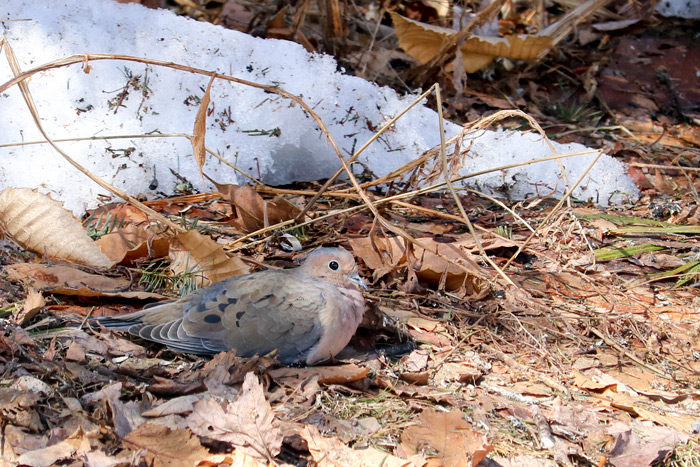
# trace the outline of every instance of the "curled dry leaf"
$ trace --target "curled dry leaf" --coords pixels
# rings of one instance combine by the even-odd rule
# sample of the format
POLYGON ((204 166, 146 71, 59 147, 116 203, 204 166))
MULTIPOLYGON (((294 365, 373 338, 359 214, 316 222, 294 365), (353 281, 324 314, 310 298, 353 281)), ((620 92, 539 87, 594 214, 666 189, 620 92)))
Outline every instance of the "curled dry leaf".
POLYGON ((463 287, 466 294, 472 296, 479 293, 482 289, 479 278, 487 276, 478 263, 478 258, 470 252, 471 246, 467 240, 450 243, 441 243, 431 239, 425 238, 420 239, 421 243, 430 249, 424 249, 414 245, 412 249, 411 259, 406 256, 406 241, 399 237, 383 238, 377 237, 351 238, 349 242, 354 254, 363 260, 366 265, 374 272, 376 279, 392 271, 408 267, 410 263, 417 277, 422 281, 435 285, 439 285, 450 291, 457 291, 463 287), (466 268, 470 273, 443 258, 448 258, 466 268))
POLYGON ((264 200, 260 194, 251 186, 228 185, 216 183, 212 181, 224 198, 232 203, 236 209, 236 218, 231 223, 246 233, 253 232, 262 228, 295 218, 301 212, 298 208, 279 195, 272 200, 264 200))
POLYGON ((221 281, 226 278, 249 273, 249 268, 238 256, 228 257, 221 246, 210 238, 194 230, 190 230, 177 235, 170 249, 171 269, 175 274, 197 272, 196 276, 200 282, 199 286, 204 286, 221 281))
POLYGON ((35 289, 65 295, 92 297, 116 297, 138 299, 165 299, 163 295, 153 293, 127 290, 130 285, 130 281, 119 278, 114 278, 93 274, 89 274, 75 268, 64 266, 50 266, 26 263, 18 263, 6 266, 6 273, 10 279, 29 283, 35 289))
POLYGON ((194 404, 205 397, 205 394, 192 394, 174 398, 166 401, 161 404, 142 413, 141 416, 149 418, 165 417, 165 416, 174 414, 181 415, 185 415, 191 413, 194 408, 194 404))
POLYGON ((353 364, 347 364, 338 366, 322 366, 302 368, 290 368, 286 367, 271 369, 266 372, 277 382, 288 382, 293 381, 300 382, 305 381, 315 376, 320 384, 346 384, 366 378, 369 369, 353 364))
POLYGON ((211 77, 204 95, 201 100, 194 124, 193 135, 190 139, 193 147, 193 154, 199 170, 200 176, 204 179, 202 171, 206 160, 205 140, 206 130, 206 120, 207 112, 210 101, 211 88, 216 76, 214 73, 211 77))
MULTIPOLYGON (((535 58, 544 51, 552 47, 552 38, 542 35, 512 35, 505 37, 486 37, 472 36, 466 39, 462 46, 462 62, 466 71, 470 73, 480 70, 497 58, 504 57, 519 59, 531 59, 535 58)), ((435 56, 446 41, 458 31, 422 23, 405 18, 396 13, 390 12, 399 40, 399 46, 415 59, 424 64, 428 62, 435 56)))
POLYGON ((45 300, 41 292, 30 289, 28 292, 27 297, 19 314, 15 317, 15 321, 19 324, 22 325, 29 321, 40 312, 45 305, 45 300))
POLYGON ((95 242, 108 257, 113 261, 119 264, 129 264, 136 260, 144 258, 149 259, 157 258, 167 256, 169 251, 169 242, 167 238, 160 236, 153 232, 145 228, 131 224, 104 235, 95 242))
POLYGON ((80 263, 95 267, 111 268, 114 264, 87 235, 81 224, 70 212, 63 208, 61 203, 33 189, 25 188, 7 188, 0 193, 0 224, 23 248, 52 257, 80 263))

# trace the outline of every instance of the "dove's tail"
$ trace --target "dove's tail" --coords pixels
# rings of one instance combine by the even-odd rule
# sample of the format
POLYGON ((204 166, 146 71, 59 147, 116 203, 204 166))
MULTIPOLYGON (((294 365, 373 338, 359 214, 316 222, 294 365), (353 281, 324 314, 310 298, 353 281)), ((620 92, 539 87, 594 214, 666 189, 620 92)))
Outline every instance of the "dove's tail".
POLYGON ((174 302, 173 300, 168 300, 146 305, 142 310, 135 312, 118 316, 90 318, 90 324, 99 325, 109 329, 126 331, 132 326, 149 322, 153 322, 154 318, 158 316, 160 311, 167 311, 171 308, 170 304, 174 302))
POLYGON ((119 316, 111 317, 99 317, 90 319, 90 324, 96 325, 115 330, 127 330, 132 326, 136 324, 141 324, 143 316, 147 311, 143 310, 137 312, 119 316))

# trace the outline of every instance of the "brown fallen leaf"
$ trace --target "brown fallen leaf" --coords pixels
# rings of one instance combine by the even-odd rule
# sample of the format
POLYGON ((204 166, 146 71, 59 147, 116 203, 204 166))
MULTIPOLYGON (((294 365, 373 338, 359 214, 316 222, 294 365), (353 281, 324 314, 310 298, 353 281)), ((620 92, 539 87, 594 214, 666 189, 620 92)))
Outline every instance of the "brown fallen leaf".
POLYGON ((79 363, 86 363, 86 356, 85 349, 77 342, 71 343, 66 351, 65 358, 67 361, 71 361, 79 363))
POLYGON ((53 393, 52 387, 37 378, 27 375, 23 375, 25 376, 21 376, 15 380, 11 387, 25 392, 38 393, 46 395, 49 395, 53 393))
MULTIPOLYGON (((482 288, 479 284, 478 277, 486 277, 485 273, 478 263, 478 258, 470 252, 473 242, 470 237, 460 237, 457 241, 450 243, 441 243, 432 239, 422 238, 421 243, 426 246, 429 250, 414 245, 410 264, 418 279, 434 285, 444 285, 445 290, 454 291, 464 287, 468 295, 478 293, 482 288), (468 275, 464 270, 442 258, 449 258, 471 271, 468 275), (444 257, 438 256, 437 252, 444 257)), ((362 237, 349 239, 349 243, 354 254, 363 260, 366 265, 373 270, 377 279, 393 270, 409 267, 409 261, 406 252, 406 241, 401 237, 379 238, 362 237), (381 252, 382 257, 377 251, 381 252)))
MULTIPOLYGON (((102 229, 108 229, 127 223, 139 224, 148 221, 149 217, 143 212, 137 208, 127 203, 109 203, 98 207, 91 211, 87 211, 90 215, 83 223, 86 229, 90 228, 98 231, 102 229)), ((162 200, 145 201, 146 206, 152 207, 162 200)))
POLYGON ((44 448, 48 443, 48 436, 35 435, 26 432, 21 428, 10 424, 5 426, 3 436, 3 443, 2 460, 6 463, 3 465, 17 465, 17 457, 22 454, 44 448))
POLYGON ((543 384, 530 381, 524 381, 515 383, 512 388, 512 392, 529 396, 538 397, 551 397, 553 392, 552 389, 543 384))
POLYGON ((211 89, 216 76, 215 72, 211 77, 206 90, 201 100, 194 123, 193 136, 189 137, 193 148, 193 155, 197 164, 202 180, 204 180, 203 169, 206 159, 205 143, 206 127, 206 121, 207 113, 211 97, 211 89))
POLYGON ((106 352, 99 354, 111 357, 115 357, 127 355, 134 357, 141 357, 146 355, 146 351, 144 347, 121 337, 116 332, 104 329, 99 334, 99 339, 104 342, 107 346, 106 352))
POLYGON ((681 443, 687 442, 688 438, 669 428, 656 426, 652 423, 630 420, 630 426, 624 423, 616 422, 607 429, 617 439, 610 453, 609 462, 615 467, 650 467, 657 464, 659 460, 664 459, 681 443))
POLYGON ((648 399, 645 397, 635 397, 626 393, 616 392, 611 389, 606 389, 602 395, 601 404, 623 410, 637 417, 642 420, 646 420, 654 422, 662 426, 673 428, 678 432, 687 435, 694 431, 693 427, 700 423, 700 417, 675 411, 669 410, 667 404, 650 404, 656 410, 652 411, 645 408, 650 406, 648 399))
POLYGON ((318 383, 327 385, 334 384, 346 384, 363 379, 368 373, 369 369, 353 364, 346 364, 337 366, 321 366, 301 368, 291 368, 285 367, 268 370, 267 374, 280 384, 296 384, 314 377, 318 377, 318 383))
POLYGON ((237 449, 257 459, 264 461, 270 461, 280 453, 283 438, 279 425, 275 418, 269 403, 265 398, 264 391, 258 377, 252 372, 248 372, 246 376, 240 393, 233 402, 229 402, 225 407, 211 398, 204 399, 194 404, 194 410, 187 418, 188 425, 193 432, 201 436, 232 444, 237 449))
POLYGON ((66 266, 53 266, 25 263, 17 263, 6 267, 7 275, 13 280, 26 282, 36 289, 53 293, 76 296, 95 297, 115 297, 141 299, 162 299, 166 297, 155 293, 126 291, 130 284, 128 280, 86 273, 78 269, 66 266))
POLYGON ((474 384, 479 377, 483 376, 483 372, 478 369, 470 362, 449 362, 441 365, 440 367, 434 376, 435 383, 441 386, 444 386, 452 382, 460 382, 474 384))
POLYGON ((59 202, 36 190, 27 188, 6 188, 0 194, 0 226, 5 230, 22 246, 27 249, 43 255, 102 268, 111 268, 114 264, 87 235, 80 222, 59 202))
POLYGON ((153 232, 145 228, 130 223, 129 225, 111 232, 102 236, 95 242, 108 257, 117 264, 130 264, 134 261, 140 259, 150 259, 163 257, 168 255, 169 249, 169 239, 159 236, 153 232))
POLYGON ((123 452, 121 457, 111 456, 99 450, 93 450, 84 454, 85 464, 86 467, 124 467, 128 465, 133 465, 129 458, 124 457, 123 452))
POLYGON ((41 396, 40 393, 33 392, 31 393, 25 391, 12 388, 0 388, 0 418, 9 423, 20 427, 27 428, 34 432, 40 431, 42 423, 34 408, 37 404, 41 396))
POLYGON ((26 323, 39 313, 46 303, 44 298, 41 292, 31 289, 28 292, 27 297, 21 310, 15 317, 15 320, 20 326, 26 323))
POLYGON ((125 446, 134 450, 145 450, 147 464, 154 467, 192 467, 209 456, 208 450, 202 446, 199 440, 191 431, 183 429, 173 429, 163 425, 152 423, 144 423, 127 435, 123 441, 125 446))
POLYGON ((438 320, 420 316, 411 310, 399 308, 393 308, 379 305, 379 308, 383 313, 400 323, 416 329, 420 329, 427 332, 444 334, 447 333, 447 328, 438 320))
POLYGON ((621 383, 611 376, 604 373, 590 375, 586 375, 576 370, 571 371, 574 380, 573 384, 579 388, 591 391, 599 392, 611 387, 616 387, 621 383))
POLYGON ((92 398, 100 400, 109 408, 109 413, 111 413, 115 434, 122 439, 148 420, 140 415, 145 410, 141 403, 134 401, 130 401, 125 403, 120 400, 122 388, 122 383, 113 383, 92 394, 92 398))
MULTIPOLYGON (((467 72, 472 73, 482 69, 497 58, 504 57, 519 59, 532 59, 538 57, 540 53, 552 47, 552 38, 544 35, 511 35, 504 37, 486 37, 472 36, 467 38, 461 47, 462 57, 462 64, 467 72)), ((438 52, 444 43, 453 35, 457 35, 458 31, 418 22, 404 17, 394 12, 390 12, 399 42, 399 46, 415 59, 424 64, 430 61, 438 52)), ((452 71, 450 66, 447 71, 452 71)))
POLYGON ((326 435, 333 435, 344 444, 347 444, 362 438, 367 438, 381 429, 381 426, 376 418, 370 417, 359 419, 355 418, 349 419, 341 419, 329 414, 325 414, 320 412, 316 412, 306 419, 304 421, 316 427, 326 435))
POLYGON ((403 459, 371 447, 360 449, 353 449, 347 446, 337 439, 323 437, 316 427, 308 425, 299 433, 307 443, 309 451, 314 460, 319 467, 373 467, 377 466, 388 467, 422 467, 425 463, 421 456, 414 456, 409 459, 403 459))
POLYGON ((233 351, 221 352, 213 356, 211 360, 204 364, 204 366, 186 377, 183 381, 199 382, 203 382, 210 392, 214 386, 230 386, 237 385, 243 382, 247 373, 260 366, 264 368, 266 364, 258 357, 246 359, 236 356, 235 350, 233 351))
POLYGON ((146 411, 141 414, 143 417, 154 418, 175 414, 180 415, 185 415, 191 413, 194 409, 194 404, 205 397, 208 397, 204 394, 193 394, 179 397, 165 401, 161 404, 146 411))
POLYGON ((207 388, 203 382, 187 383, 178 382, 154 375, 153 380, 155 381, 147 386, 148 391, 155 395, 170 397, 189 395, 196 393, 200 393, 205 392, 207 388))
POLYGON ((272 200, 266 200, 257 192, 253 186, 243 186, 227 184, 219 184, 211 180, 225 199, 231 202, 236 207, 236 218, 229 223, 247 233, 253 232, 268 226, 292 219, 300 214, 301 210, 281 196, 277 196, 272 200))
POLYGON ((421 349, 412 351, 409 355, 407 355, 401 358, 399 362, 406 371, 412 372, 416 372, 424 370, 427 368, 429 357, 430 356, 428 351, 421 349))
POLYGON ((197 280, 200 286, 206 286, 230 277, 246 274, 251 270, 238 256, 230 257, 225 253, 222 247, 209 237, 202 234, 195 230, 189 230, 176 236, 170 249, 171 269, 175 274, 195 272, 197 280))
POLYGON ((427 465, 436 467, 445 465, 465 467, 469 466, 474 467, 485 458, 492 448, 487 442, 484 434, 474 429, 472 425, 464 420, 462 412, 458 409, 448 413, 425 409, 419 414, 420 423, 405 429, 401 436, 401 447, 405 453, 410 455, 422 453, 429 459, 427 465))
POLYGON ((47 447, 33 451, 27 452, 18 457, 17 462, 20 465, 27 465, 33 467, 47 467, 56 465, 58 461, 70 458, 77 454, 79 455, 90 451, 90 443, 82 429, 81 427, 69 437, 57 443, 47 447))
POLYGON ((553 461, 549 461, 538 456, 534 455, 518 455, 520 456, 511 457, 495 456, 489 458, 495 462, 495 464, 501 467, 557 467, 557 463, 553 461))

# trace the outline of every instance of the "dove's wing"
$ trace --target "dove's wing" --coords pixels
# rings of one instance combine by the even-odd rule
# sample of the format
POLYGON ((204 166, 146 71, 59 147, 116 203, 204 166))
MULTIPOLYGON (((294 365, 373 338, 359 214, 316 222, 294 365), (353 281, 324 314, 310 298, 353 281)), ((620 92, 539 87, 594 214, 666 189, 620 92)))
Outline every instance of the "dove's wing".
POLYGON ((205 293, 198 293, 161 307, 178 307, 174 312, 153 308, 144 315, 143 322, 152 313, 182 317, 172 321, 133 325, 129 331, 143 338, 163 343, 173 350, 199 354, 210 354, 234 348, 239 356, 248 357, 258 354, 264 355, 278 349, 280 362, 289 363, 301 360, 320 339, 323 331, 320 315, 326 308, 328 303, 323 290, 311 282, 303 281, 285 272, 267 271, 251 275, 237 277, 201 290, 205 293))

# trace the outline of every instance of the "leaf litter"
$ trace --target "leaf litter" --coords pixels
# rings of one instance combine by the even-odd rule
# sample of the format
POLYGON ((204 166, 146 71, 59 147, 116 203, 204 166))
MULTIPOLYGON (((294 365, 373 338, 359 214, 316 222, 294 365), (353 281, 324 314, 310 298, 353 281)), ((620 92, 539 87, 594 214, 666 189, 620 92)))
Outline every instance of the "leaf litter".
MULTIPOLYGON (((480 260, 472 239, 459 225, 434 216, 413 217, 407 208, 392 209, 392 218, 433 248, 451 248, 453 258, 473 267, 473 275, 401 239, 377 233, 363 236, 372 225, 339 215, 304 231, 306 244, 339 244, 351 249, 364 267, 363 273, 372 283, 366 322, 335 365, 307 368, 279 368, 272 355, 246 361, 226 352, 209 361, 175 353, 149 343, 144 349, 114 332, 55 328, 57 318, 78 324, 100 301, 160 299, 160 294, 139 292, 136 281, 82 272, 80 267, 18 263, 5 267, 7 279, 40 289, 47 300, 37 316, 22 320, 21 315, 4 320, 0 356, 5 375, 25 374, 15 385, 0 389, 0 409, 6 422, 5 460, 43 466, 71 459, 87 465, 125 465, 132 461, 158 465, 251 465, 308 460, 321 465, 380 465, 370 459, 384 459, 385 465, 475 465, 480 461, 523 466, 538 459, 569 466, 574 458, 617 465, 651 465, 694 437, 698 429, 697 350, 697 302, 686 288, 665 288, 654 293, 632 281, 646 268, 635 253, 597 263, 579 235, 585 229, 596 232, 572 216, 558 216, 528 247, 509 274, 517 286, 484 286, 488 269, 480 260), (25 324, 31 334, 23 333, 14 322, 25 324)), ((507 238, 480 233, 485 250, 503 265, 530 232, 515 225, 507 238)), ((243 249, 252 265, 291 266, 293 254, 270 242, 243 249)), ((147 247, 140 256, 121 259, 134 275, 148 262, 159 261, 147 247)), ((549 207, 540 205, 518 213, 535 223, 549 207)), ((226 224, 198 221, 207 237, 226 224)), ((598 234, 603 243, 618 242, 627 232, 598 234)), ((335 202, 324 201, 315 208, 316 215, 331 210, 335 202)), ((173 247, 182 234, 164 236, 173 247)), ((138 303, 125 303, 127 310, 139 307, 138 303)), ((230 234, 214 233, 223 242, 230 234)))

